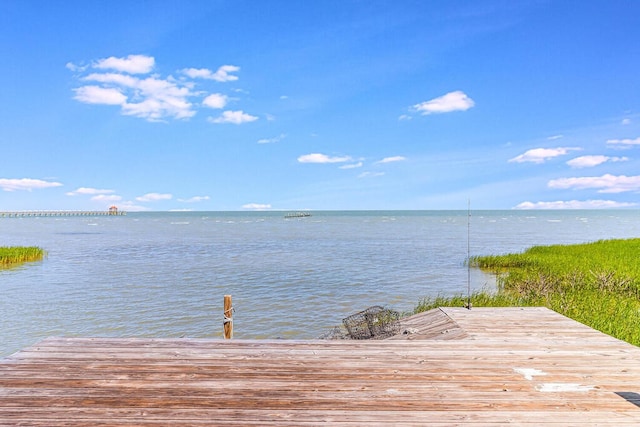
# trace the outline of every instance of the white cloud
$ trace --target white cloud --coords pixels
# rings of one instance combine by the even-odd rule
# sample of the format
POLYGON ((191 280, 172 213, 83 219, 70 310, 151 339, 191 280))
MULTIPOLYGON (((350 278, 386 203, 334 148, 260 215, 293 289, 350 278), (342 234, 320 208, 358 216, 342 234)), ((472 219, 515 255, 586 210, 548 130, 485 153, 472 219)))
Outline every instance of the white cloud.
POLYGON ((231 65, 224 65, 218 68, 212 79, 221 82, 234 81, 238 80, 238 77, 234 75, 230 75, 229 73, 240 71, 240 67, 231 65))
POLYGON ((199 78, 210 79, 213 74, 211 70, 205 68, 199 69, 193 68, 189 68, 187 69, 183 69, 182 72, 186 75, 191 78, 199 78))
POLYGON ((398 120, 403 121, 413 120, 411 119, 413 118, 412 116, 403 114, 398 117, 398 120))
POLYGON ((269 204, 250 203, 242 206, 243 209, 260 210, 264 210, 271 209, 271 205, 269 204))
POLYGON ((370 178, 377 177, 385 175, 385 173, 383 172, 364 172, 359 175, 358 174, 358 178, 370 178))
POLYGON ((150 193, 148 193, 142 196, 136 197, 136 200, 140 202, 151 202, 164 200, 168 200, 172 199, 173 196, 170 194, 150 193))
POLYGON ((474 101, 461 91, 454 91, 437 98, 417 104, 412 107, 412 111, 416 111, 424 115, 446 113, 456 111, 464 111, 469 109, 476 105, 474 101))
POLYGON ((318 153, 310 153, 312 154, 303 155, 299 156, 297 160, 301 163, 318 163, 322 164, 327 163, 341 163, 348 162, 352 160, 349 156, 336 157, 332 157, 324 154, 318 153))
POLYGON ((105 84, 112 85, 122 86, 130 88, 136 88, 141 80, 137 77, 123 74, 113 73, 92 73, 82 78, 82 80, 87 81, 94 81, 105 84))
MULTIPOLYGON (((155 65, 155 58, 143 55, 130 55, 122 58, 111 57, 93 62, 91 66, 93 72, 75 77, 84 84, 74 89, 75 94, 74 99, 84 103, 121 106, 121 114, 142 118, 154 122, 170 119, 188 119, 196 115, 196 107, 203 107, 221 109, 225 107, 229 100, 227 95, 220 93, 207 94, 206 90, 196 90, 196 82, 181 76, 179 80, 171 76, 164 77, 157 74, 141 75, 150 73, 155 65), (194 105, 193 99, 202 100, 194 105)), ((220 82, 233 81, 239 78, 231 73, 239 71, 239 67, 232 65, 223 65, 215 71, 191 68, 182 70, 183 74, 194 79, 214 80, 220 82)), ((259 118, 239 111, 229 111, 216 119, 208 118, 215 123, 243 123, 256 120, 259 118)), ((67 68, 75 72, 84 73, 88 67, 80 67, 68 62, 67 68)))
POLYGON ((71 192, 67 192, 66 195, 70 196, 83 195, 96 195, 111 194, 115 192, 114 190, 101 189, 89 188, 85 187, 81 187, 71 192))
MULTIPOLYGON (((132 115, 138 117, 145 118, 151 121, 156 121, 166 117, 173 117, 179 119, 191 117, 196 114, 192 109, 192 104, 186 99, 193 95, 187 87, 181 87, 171 81, 151 77, 146 79, 142 80, 136 85, 137 93, 142 100, 139 102, 129 102, 123 105, 123 113, 127 115, 132 115)), ((137 101, 135 94, 132 101, 137 101)))
POLYGON ((98 60, 93 65, 94 68, 103 69, 111 69, 132 74, 147 74, 153 70, 155 63, 155 59, 152 57, 144 55, 130 55, 124 58, 109 57, 109 58, 98 60))
POLYGON ((70 62, 69 62, 64 66, 68 69, 74 72, 83 72, 90 66, 86 65, 82 66, 74 64, 70 62))
POLYGON ((562 178, 549 181, 548 188, 581 190, 582 189, 598 189, 598 193, 618 193, 632 191, 640 191, 640 176, 623 176, 625 175, 616 176, 608 174, 598 177, 584 177, 562 178))
POLYGON ((564 137, 564 135, 560 134, 558 135, 554 135, 547 138, 547 140, 555 140, 560 139, 564 137))
POLYGON ((63 184, 56 182, 46 181, 38 179, 23 178, 21 179, 12 179, 0 178, 0 188, 5 191, 9 192, 16 191, 31 191, 35 189, 42 189, 62 186, 63 184))
POLYGON ((123 114, 139 117, 152 121, 159 121, 167 117, 182 119, 191 117, 196 114, 187 98, 194 96, 186 83, 182 87, 172 79, 160 79, 156 77, 150 77, 142 79, 128 75, 113 73, 92 73, 81 80, 92 81, 104 84, 101 86, 89 85, 75 89, 76 94, 75 99, 81 102, 88 103, 112 105, 120 105, 123 114))
POLYGON ((208 196, 196 196, 186 199, 178 199, 178 201, 188 203, 194 203, 210 200, 210 197, 208 196))
POLYGON ((234 81, 238 80, 238 77, 229 73, 240 71, 240 67, 232 65, 223 65, 215 72, 205 68, 199 69, 194 68, 190 68, 182 70, 183 73, 191 78, 199 78, 218 81, 219 82, 223 82, 234 81))
POLYGON ((514 209, 605 209, 637 206, 637 203, 621 202, 606 200, 590 200, 584 201, 573 200, 569 201, 537 202, 523 202, 514 207, 514 209))
POLYGON ((90 198, 92 199, 89 199, 93 201, 108 202, 114 202, 121 201, 123 197, 116 195, 115 195, 100 194, 90 198))
POLYGON ((228 111, 223 112, 222 116, 215 118, 210 117, 208 120, 212 123, 221 124, 226 123, 239 124, 251 122, 258 120, 258 117, 245 113, 241 110, 237 111, 228 111))
POLYGON ((221 116, 217 117, 218 118, 209 117, 209 122, 219 124, 229 123, 236 124, 240 124, 252 122, 259 119, 258 117, 245 113, 241 110, 235 111, 228 110, 223 112, 221 116))
POLYGON ((631 119, 627 118, 626 118, 621 121, 622 126, 623 125, 628 125, 632 123, 631 119))
POLYGON ((173 117, 177 119, 184 119, 192 117, 197 113, 190 108, 191 104, 183 100, 177 99, 171 99, 163 100, 155 98, 150 98, 138 103, 130 103, 123 105, 123 114, 147 119, 149 121, 161 121, 166 117, 173 117))
POLYGON ((74 89, 75 93, 74 99, 84 103, 112 105, 122 105, 126 102, 127 98, 120 90, 113 88, 106 88, 90 85, 89 86, 85 86, 74 89))
POLYGON ((633 139, 611 139, 606 141, 607 144, 612 146, 616 146, 620 148, 630 148, 633 146, 640 145, 640 137, 633 139))
POLYGON ((612 157, 601 155, 590 155, 586 156, 581 156, 568 161, 566 164, 574 168, 580 168, 593 167, 604 163, 609 161, 614 162, 628 161, 629 159, 626 157, 612 157))
POLYGON ((387 157, 375 163, 378 164, 390 163, 394 162, 405 161, 406 159, 405 157, 401 156, 395 156, 391 157, 387 157))
POLYGON ((225 107, 228 101, 228 97, 226 95, 215 93, 208 96, 203 100, 202 104, 207 107, 217 109, 221 109, 225 107))
POLYGON ((138 211, 146 211, 150 209, 148 208, 143 206, 137 205, 133 202, 131 201, 127 201, 120 203, 118 207, 121 211, 127 211, 131 212, 138 211))
POLYGON ((266 138, 260 139, 256 142, 259 144, 263 144, 276 143, 282 141, 285 137, 286 139, 286 134, 280 134, 279 136, 271 138, 266 138))
POLYGON ((352 169, 359 168, 363 166, 363 162, 359 162, 357 163, 345 165, 338 167, 341 169, 352 169))
POLYGON ((532 149, 527 151, 523 154, 517 156, 507 161, 514 162, 520 163, 529 162, 539 164, 543 163, 548 160, 559 156, 566 155, 570 151, 577 151, 581 148, 573 147, 559 147, 557 148, 540 148, 532 149))

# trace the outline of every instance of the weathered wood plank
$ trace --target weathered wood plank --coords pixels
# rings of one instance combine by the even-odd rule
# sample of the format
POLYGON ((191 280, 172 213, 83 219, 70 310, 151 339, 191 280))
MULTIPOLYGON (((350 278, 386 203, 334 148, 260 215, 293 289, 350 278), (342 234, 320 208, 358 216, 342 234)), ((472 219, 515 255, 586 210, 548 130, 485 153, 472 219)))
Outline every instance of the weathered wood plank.
MULTIPOLYGON (((97 422, 91 425, 112 425, 116 422, 123 422, 132 425, 148 424, 166 425, 168 420, 178 419, 182 421, 181 425, 210 425, 214 422, 235 425, 316 425, 321 423, 339 426, 368 425, 392 425, 397 426, 420 425, 474 425, 493 426, 509 424, 526 425, 550 425, 573 426, 583 425, 576 421, 576 411, 557 411, 551 419, 546 412, 531 412, 527 413, 506 411, 494 411, 490 413, 467 411, 435 411, 427 413, 420 411, 406 411, 399 413, 392 411, 309 411, 291 410, 268 413, 258 410, 246 409, 242 410, 206 409, 191 410, 187 409, 165 410, 152 409, 143 411, 137 410, 74 410, 55 413, 56 409, 49 411, 35 411, 31 413, 34 425, 53 426, 70 424, 64 423, 51 423, 65 416, 68 421, 80 422, 84 421, 97 422), (51 411, 56 418, 50 416, 51 411)), ((610 413, 595 411, 590 414, 590 425, 612 424, 619 425, 635 425, 625 414, 610 413)), ((21 413, 16 411, 13 416, 22 417, 21 413)))
POLYGON ((469 338, 469 335, 452 319, 440 309, 435 309, 401 320, 401 331, 402 333, 389 338, 391 340, 422 340, 426 339, 435 340, 456 340, 469 338))
POLYGON ((446 308, 407 320, 407 325, 415 325, 422 339, 373 341, 229 341, 196 339, 50 338, 0 361, 0 425, 60 426, 65 425, 165 425, 169 422, 181 425, 315 425, 319 424, 346 425, 501 425, 510 423, 520 425, 640 425, 640 350, 544 309, 472 309, 446 308), (457 339, 441 339, 442 331, 456 329, 457 339))

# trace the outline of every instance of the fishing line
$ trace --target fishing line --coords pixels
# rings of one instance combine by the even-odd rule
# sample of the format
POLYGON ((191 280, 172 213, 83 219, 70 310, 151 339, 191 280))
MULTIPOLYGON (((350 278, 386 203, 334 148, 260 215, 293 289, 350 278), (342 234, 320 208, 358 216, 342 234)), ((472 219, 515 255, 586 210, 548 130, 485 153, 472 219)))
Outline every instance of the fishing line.
POLYGON ((471 273, 470 258, 470 222, 471 218, 470 203, 470 198, 468 201, 468 206, 467 229, 467 303, 466 308, 470 310, 472 308, 471 301, 471 288, 470 281, 471 283, 470 277, 471 273))

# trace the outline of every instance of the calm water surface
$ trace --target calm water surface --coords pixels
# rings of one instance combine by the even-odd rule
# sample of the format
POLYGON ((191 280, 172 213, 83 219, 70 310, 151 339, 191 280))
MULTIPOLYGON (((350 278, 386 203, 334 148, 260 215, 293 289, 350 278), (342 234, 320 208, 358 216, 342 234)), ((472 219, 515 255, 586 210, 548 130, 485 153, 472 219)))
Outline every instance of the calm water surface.
MULTIPOLYGON (((612 238, 640 237, 640 211, 625 210, 608 211, 472 211, 470 219, 467 211, 418 211, 314 212, 312 217, 286 220, 281 212, 249 212, 130 213, 120 217, 0 218, 1 245, 37 245, 49 251, 46 260, 0 273, 0 358, 48 336, 179 337, 221 337, 223 295, 232 294, 234 305, 234 338, 314 338, 341 322, 342 318, 373 305, 382 305, 402 311, 411 310, 421 297, 467 293, 467 237, 469 233, 471 255, 493 254, 520 251, 534 245, 583 242, 612 238)), ((473 269, 471 276, 471 289, 493 286, 493 278, 473 269)))

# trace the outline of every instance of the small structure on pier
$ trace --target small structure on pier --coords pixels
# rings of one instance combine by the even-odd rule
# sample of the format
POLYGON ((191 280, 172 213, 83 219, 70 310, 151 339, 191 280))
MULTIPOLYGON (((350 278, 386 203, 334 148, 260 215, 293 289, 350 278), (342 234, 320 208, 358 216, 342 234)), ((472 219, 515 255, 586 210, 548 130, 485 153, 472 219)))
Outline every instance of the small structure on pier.
POLYGON ((113 205, 109 207, 109 215, 118 215, 118 210, 117 206, 113 205))

